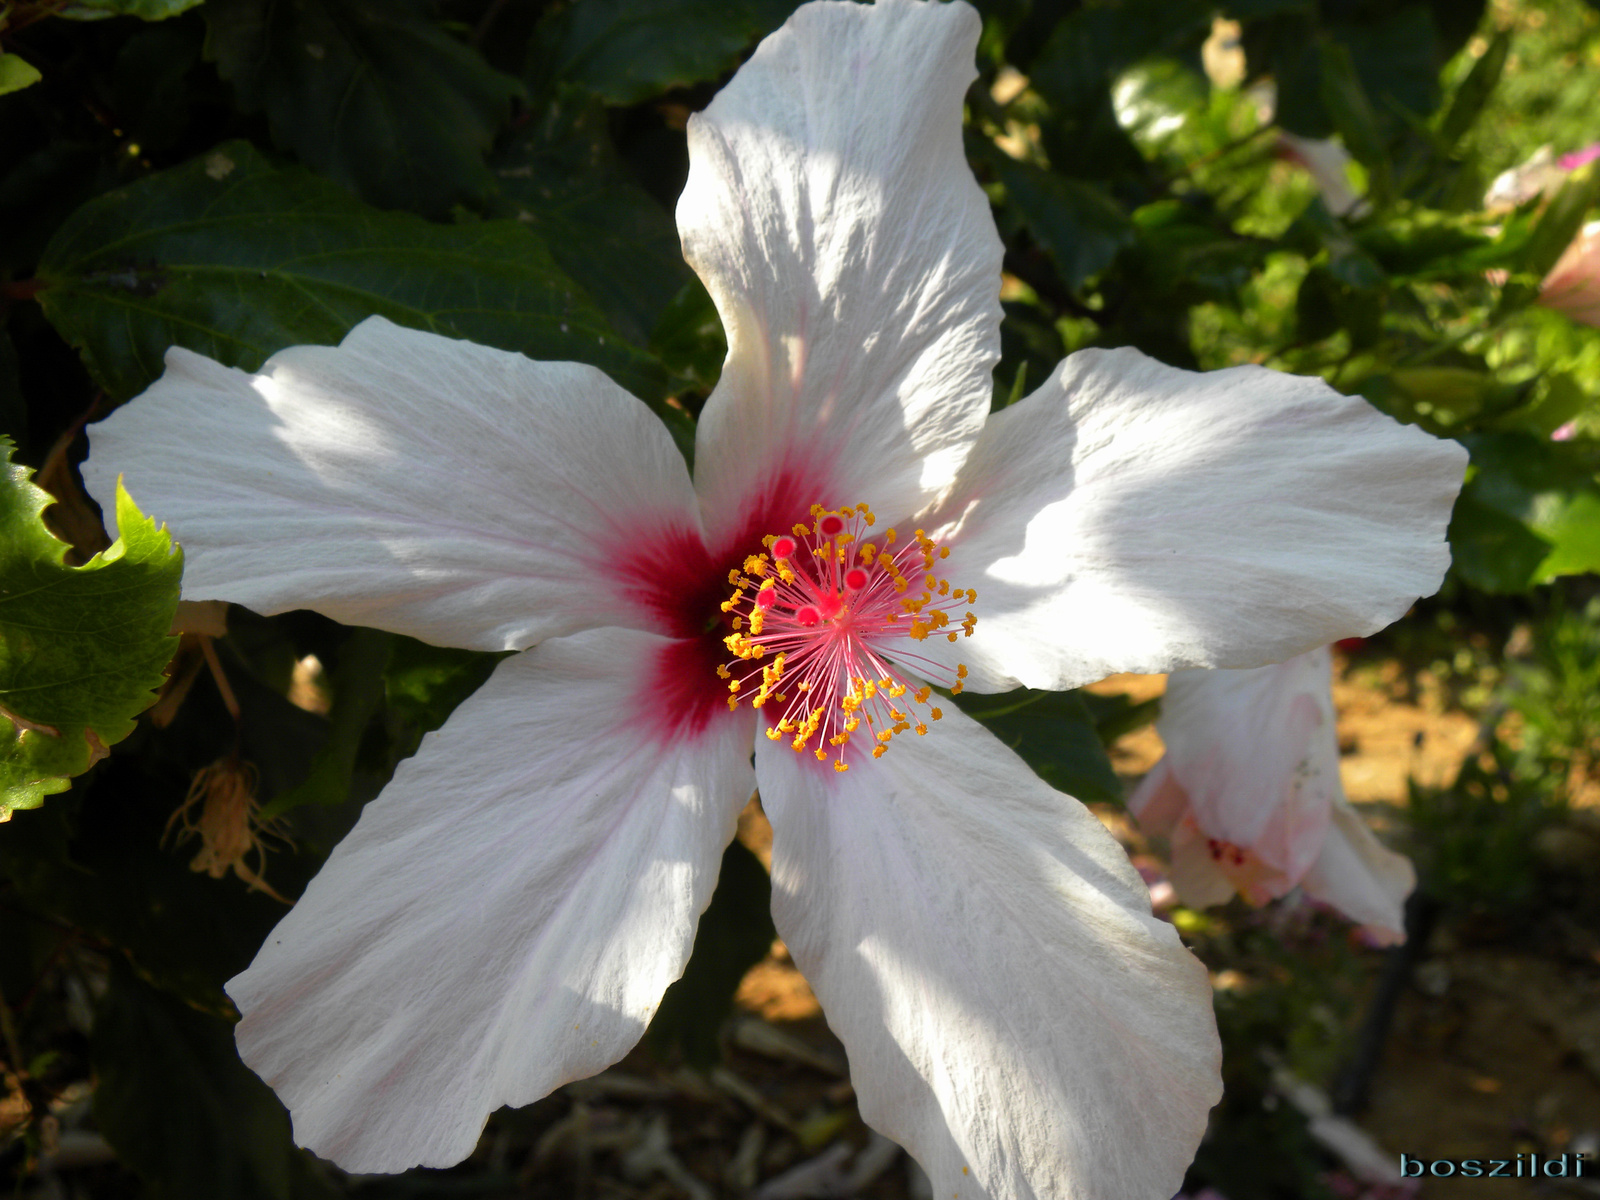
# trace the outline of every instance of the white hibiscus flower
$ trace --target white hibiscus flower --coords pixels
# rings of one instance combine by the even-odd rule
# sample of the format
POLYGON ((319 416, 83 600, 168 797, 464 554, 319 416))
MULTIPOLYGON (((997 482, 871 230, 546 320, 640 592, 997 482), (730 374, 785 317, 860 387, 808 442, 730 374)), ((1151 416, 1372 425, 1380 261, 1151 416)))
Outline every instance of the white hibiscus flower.
POLYGON ((98 427, 87 478, 103 499, 117 475, 185 544, 187 592, 274 613, 300 608, 453 646, 519 651, 403 765, 229 991, 240 1008, 239 1051, 288 1104, 300 1142, 356 1172, 453 1163, 471 1152, 488 1112, 604 1069, 633 1047, 686 958, 737 815, 757 784, 773 827, 773 918, 848 1050, 863 1118, 913 1152, 945 1195, 1163 1200, 1176 1190, 1221 1087, 1207 976, 1167 925, 1151 917, 1145 885, 1091 813, 1045 785, 982 727, 950 708, 936 721, 924 683, 1070 688, 1113 671, 1258 664, 1385 625, 1437 583, 1448 559, 1443 529, 1465 455, 1313 381, 1247 368, 1194 376, 1124 350, 1075 354, 1031 397, 988 418, 998 341, 1000 241, 962 152, 961 107, 981 23, 964 3, 809 3, 772 36, 688 129, 692 171, 677 214, 686 255, 712 293, 728 334, 729 358, 698 425, 694 481, 657 418, 595 369, 522 357, 367 320, 337 348, 299 347, 276 355, 254 377, 174 349, 162 380, 98 427))
POLYGON ((1405 939, 1403 906, 1416 881, 1410 860, 1383 847, 1348 800, 1341 785, 1329 648, 1323 647, 1279 664, 1247 670, 1190 670, 1172 674, 1157 725, 1167 752, 1130 798, 1129 809, 1148 831, 1171 839, 1172 882, 1184 902, 1200 907, 1226 902, 1237 892, 1257 905, 1285 895, 1296 887, 1365 926, 1379 942, 1394 943, 1405 939))

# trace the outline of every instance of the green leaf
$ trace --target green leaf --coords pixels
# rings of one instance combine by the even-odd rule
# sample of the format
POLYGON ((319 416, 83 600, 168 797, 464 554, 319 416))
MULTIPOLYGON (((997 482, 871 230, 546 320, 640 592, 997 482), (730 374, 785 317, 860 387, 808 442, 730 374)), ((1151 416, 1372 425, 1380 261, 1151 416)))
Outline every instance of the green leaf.
POLYGON ((1015 215, 1054 262, 1066 286, 1075 292, 1086 280, 1109 267, 1123 247, 1131 244, 1135 238, 1129 216, 1102 187, 1084 180, 1072 179, 999 153, 985 156, 1005 190, 1005 211, 1015 215))
POLYGON ((129 16, 148 21, 166 20, 198 6, 203 0, 74 0, 58 11, 57 15, 70 19, 84 21, 100 20, 116 16, 129 16))
POLYGON ((1329 41, 1321 47, 1320 98, 1350 154, 1368 169, 1372 194, 1381 209, 1392 191, 1392 170, 1376 116, 1358 77, 1348 47, 1329 41))
POLYGON ((1600 571, 1600 484, 1570 447, 1550 443, 1523 432, 1463 437, 1472 454, 1472 471, 1458 501, 1449 534, 1457 573, 1480 590, 1513 593, 1560 576, 1600 571))
MULTIPOLYGON (((1252 74, 1272 74, 1278 86, 1277 120, 1283 127, 1305 137, 1322 138, 1338 129, 1338 120, 1326 104, 1328 94, 1323 76, 1325 46, 1336 45, 1348 52, 1350 66, 1381 132, 1398 126, 1401 112, 1426 116, 1439 105, 1438 72, 1442 65, 1437 28, 1426 5, 1411 3, 1394 6, 1392 12, 1377 20, 1321 23, 1293 13, 1263 22, 1263 28, 1246 30, 1245 49, 1252 74)), ((1334 83, 1337 92, 1344 92, 1346 82, 1334 83)), ((1355 146, 1346 146, 1359 159, 1355 146)))
POLYGON ((178 639, 167 635, 178 599, 182 559, 164 528, 142 515, 119 484, 117 498, 118 541, 80 568, 65 565, 66 545, 47 532, 39 515, 53 500, 30 482, 28 470, 10 463, 11 442, 0 437, 0 712, 0 820, 13 809, 37 807, 45 796, 66 790, 70 782, 133 730, 135 715, 152 704, 178 639))
POLYGON ((197 1011, 141 983, 126 966, 114 959, 108 988, 95 1022, 90 1052, 95 1075, 94 1112, 96 1124, 117 1152, 118 1158, 157 1188, 163 1200, 329 1200, 339 1194, 305 1153, 292 1143, 287 1114, 269 1088, 239 1061, 229 1022, 197 1011))
POLYGON ((413 0, 319 0, 315 3, 279 3, 272 0, 210 0, 205 9, 210 34, 209 49, 221 76, 235 85, 242 108, 266 110, 276 143, 292 150, 304 164, 351 188, 364 199, 379 206, 408 208, 432 216, 446 215, 452 203, 481 196, 493 186, 483 159, 509 114, 511 98, 524 94, 520 82, 491 68, 476 50, 452 37, 413 0))
POLYGON ((1082 801, 1122 802, 1124 793, 1098 733, 1096 720, 1078 691, 1052 692, 1033 689, 1022 689, 998 695, 963 694, 954 698, 955 703, 1019 754, 1046 783, 1082 801))
POLYGON ((1199 45, 1211 23, 1211 7, 1191 0, 1108 0, 1102 3, 1082 5, 1055 26, 1029 69, 1030 85, 1051 104, 1052 118, 1040 126, 1053 167, 1061 173, 1078 178, 1104 179, 1140 172, 1144 162, 1129 136, 1118 121, 1111 100, 1112 81, 1129 67, 1151 56, 1181 56, 1199 45))
POLYGON ((756 38, 776 28, 795 7, 784 0, 579 0, 543 22, 536 36, 535 56, 546 79, 573 83, 616 105, 632 105, 671 88, 717 78, 737 65, 740 55, 756 38))
POLYGON ((543 117, 523 128, 493 163, 499 190, 492 204, 493 214, 521 220, 541 238, 561 268, 588 292, 622 335, 643 347, 668 307, 691 280, 672 216, 634 180, 615 152, 607 126, 605 109, 597 100, 568 92, 551 105, 543 117))
POLYGON ((692 1064, 703 1066, 715 1062, 719 1050, 718 1035, 722 1024, 732 1010, 734 996, 745 973, 766 956, 776 935, 770 914, 770 876, 757 858, 737 840, 725 850, 714 895, 698 926, 691 957, 683 976, 668 987, 647 1032, 652 1047, 661 1054, 678 1048, 692 1064))
POLYGON ((1457 90, 1439 127, 1439 142, 1444 153, 1451 153, 1477 122, 1501 77, 1510 51, 1511 37, 1509 30, 1500 30, 1494 37, 1457 90))
POLYGON ((37 272, 46 285, 38 297, 54 327, 79 350, 96 381, 118 400, 133 396, 160 375, 165 349, 178 344, 233 366, 254 370, 271 354, 293 344, 337 342, 357 322, 376 313, 408 326, 521 352, 532 358, 591 362, 646 400, 659 394, 660 368, 617 336, 592 302, 556 265, 539 239, 515 222, 478 222, 445 228, 406 214, 377 212, 348 196, 341 188, 300 168, 277 169, 247 143, 233 141, 195 160, 94 200, 68 219, 47 247, 37 272))
POLYGON ((0 53, 0 95, 21 90, 39 81, 42 77, 39 71, 19 56, 7 53, 0 53))
POLYGON ((455 708, 487 680, 495 668, 510 653, 491 653, 441 647, 395 635, 384 676, 386 719, 396 760, 413 754, 425 734, 441 727, 455 708))

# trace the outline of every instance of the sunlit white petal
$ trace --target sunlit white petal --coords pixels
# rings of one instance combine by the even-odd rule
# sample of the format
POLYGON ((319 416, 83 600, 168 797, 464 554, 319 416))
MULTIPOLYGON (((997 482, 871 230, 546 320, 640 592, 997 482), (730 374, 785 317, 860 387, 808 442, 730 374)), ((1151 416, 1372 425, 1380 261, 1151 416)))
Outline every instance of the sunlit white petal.
POLYGON ((544 637, 602 625, 665 628, 623 569, 641 547, 679 535, 700 539, 698 516, 686 466, 659 419, 595 368, 573 363, 534 363, 523 356, 399 327, 375 316, 356 327, 339 347, 297 347, 274 355, 254 377, 175 347, 160 381, 93 429, 85 482, 109 514, 119 472, 139 504, 168 523, 185 549, 185 597, 234 601, 266 614, 309 607, 343 622, 373 626, 443 644, 485 649, 521 649, 544 637))
POLYGON ((846 1047, 863 1118, 914 1154, 934 1180, 934 1195, 998 1199, 1165 1200, 1177 1190, 1221 1087, 1207 973, 1181 946, 1174 928, 1152 917, 1147 889, 1119 846, 1080 803, 1047 787, 1001 742, 959 712, 949 711, 927 737, 899 737, 886 755, 835 774, 780 742, 757 738, 757 768, 764 804, 773 824, 773 910, 778 929, 846 1047))
POLYGON ((624 1055, 639 1039, 666 986, 682 972, 737 814, 752 790, 749 715, 725 713, 700 728, 672 727, 649 694, 650 674, 668 639, 633 631, 602 629, 553 640, 507 661, 398 771, 228 992, 244 1015, 236 1030, 241 1058, 276 1090, 291 1112, 296 1140, 351 1171, 399 1171, 415 1164, 447 1166, 468 1155, 492 1109, 531 1102, 562 1083, 594 1074, 624 1055))
POLYGON ((977 634, 940 653, 969 663, 976 690, 1076 686, 1118 671, 1161 672, 1187 666, 1248 667, 1278 661, 1343 636, 1371 633, 1398 618, 1417 596, 1434 591, 1450 559, 1444 532, 1467 459, 1463 448, 1382 416, 1362 399, 1341 396, 1322 382, 1247 366, 1200 375, 1167 367, 1130 349, 1073 354, 1038 392, 992 417, 950 494, 925 521, 952 549, 950 571, 975 580, 981 606, 977 634))
POLYGON ((708 286, 727 330, 729 352, 721 379, 701 416, 697 440, 697 485, 713 540, 763 497, 795 488, 800 505, 868 502, 892 520, 923 508, 953 477, 987 413, 998 346, 1000 244, 986 200, 966 164, 962 144, 962 98, 972 78, 980 20, 967 5, 885 0, 873 7, 844 3, 807 4, 764 43, 688 129, 691 171, 676 213, 686 257, 708 286))

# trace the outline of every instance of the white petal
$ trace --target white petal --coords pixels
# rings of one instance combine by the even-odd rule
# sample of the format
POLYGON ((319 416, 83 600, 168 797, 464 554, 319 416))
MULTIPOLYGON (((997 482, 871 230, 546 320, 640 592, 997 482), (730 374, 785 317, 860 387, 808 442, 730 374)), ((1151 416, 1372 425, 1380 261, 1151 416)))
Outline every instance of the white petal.
POLYGON ((169 524, 185 550, 185 597, 231 600, 266 614, 308 607, 343 622, 378 627, 442 644, 485 649, 521 649, 545 637, 608 624, 672 632, 626 573, 640 546, 701 537, 696 505, 684 463, 659 419, 597 369, 574 363, 535 363, 520 355, 402 328, 374 316, 355 328, 338 348, 301 346, 276 354, 255 377, 180 349, 169 350, 166 373, 148 391, 95 427, 84 479, 107 513, 119 472, 143 509, 169 524))
POLYGON ((1401 616, 1416 597, 1435 590, 1450 559, 1444 531, 1467 463, 1464 449, 1381 415, 1362 399, 1341 396, 1321 381, 1246 366, 1201 375, 1170 368, 1129 349, 1074 353, 1038 392, 992 417, 951 493, 923 523, 953 550, 946 564, 955 582, 978 589, 976 634, 939 653, 970 665, 975 690, 1072 687, 1121 671, 1157 673, 1184 667, 1251 667, 1279 661, 1341 637, 1371 633, 1401 616))
POLYGON ((1230 901, 1238 891, 1235 882, 1220 869, 1210 853, 1208 839, 1192 822, 1183 822, 1170 834, 1170 880, 1181 901, 1188 907, 1199 909, 1220 905, 1230 901))
POLYGON ((1415 886, 1415 874, 1409 859, 1384 848, 1351 805, 1341 800, 1333 809, 1332 822, 1320 856, 1301 883, 1307 894, 1339 910, 1353 921, 1367 926, 1387 942, 1396 943, 1405 941, 1404 902, 1415 886))
POLYGON ((756 739, 762 799, 773 826, 773 913, 779 931, 845 1045, 864 1120, 911 1151, 933 1179, 936 1195, 1013 1200, 1040 1197, 1080 1200, 1166 1200, 1176 1191, 1220 1092, 1219 1051, 1206 972, 1182 946, 1174 929, 1151 915, 1148 891, 1119 846, 1080 803, 1045 786, 1008 748, 960 712, 949 710, 926 737, 900 736, 881 759, 861 761, 842 774, 763 736, 756 739))
POLYGON ((598 1072, 624 1055, 642 1034, 666 986, 682 972, 737 816, 753 787, 748 714, 721 714, 696 731, 659 712, 650 682, 671 642, 655 635, 605 628, 551 641, 506 662, 397 773, 228 991, 244 1016, 235 1033, 242 1059, 275 1089, 292 1114, 296 1140, 352 1172, 453 1165, 472 1151, 488 1113, 501 1105, 528 1104, 560 1084, 598 1072))
POLYGON ((1165 763, 1187 793, 1193 818, 1205 835, 1245 848, 1293 882, 1301 878, 1320 852, 1334 799, 1340 796, 1339 759, 1331 690, 1331 657, 1326 647, 1272 666, 1241 670, 1199 670, 1175 672, 1169 678, 1157 727, 1166 749, 1165 763))
POLYGON ((752 507, 867 502, 891 521, 920 509, 950 482, 981 426, 991 397, 990 373, 998 357, 1000 244, 988 206, 963 156, 962 99, 972 78, 980 20, 968 5, 885 0, 871 7, 848 3, 807 3, 765 41, 708 108, 689 122, 690 176, 676 213, 686 256, 715 299, 730 341, 723 376, 702 414, 697 438, 696 483, 714 541, 752 507))

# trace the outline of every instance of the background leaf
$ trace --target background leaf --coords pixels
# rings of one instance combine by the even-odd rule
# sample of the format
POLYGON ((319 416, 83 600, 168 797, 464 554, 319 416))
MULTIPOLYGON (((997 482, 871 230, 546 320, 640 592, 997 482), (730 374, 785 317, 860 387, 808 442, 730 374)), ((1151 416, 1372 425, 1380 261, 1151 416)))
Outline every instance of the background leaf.
POLYGON ((1034 689, 1020 689, 996 695, 963 694, 953 698, 966 714, 982 723, 999 739, 1018 753, 1041 778, 1057 789, 1083 801, 1122 802, 1122 786, 1113 769, 1097 729, 1097 721, 1078 692, 1051 692, 1034 689))
POLYGON ((210 33, 209 49, 221 75, 237 88, 242 108, 266 110, 276 144, 292 150, 302 163, 352 189, 370 203, 440 216, 455 202, 483 195, 493 184, 483 159, 523 87, 516 79, 493 70, 477 51, 449 34, 412 0, 300 0, 208 0, 205 11, 210 33))
POLYGON ((115 963, 95 1026, 91 1053, 98 1081, 93 1102, 97 1124, 123 1160, 157 1188, 164 1200, 316 1200, 338 1195, 306 1153, 291 1143, 288 1116, 269 1088, 239 1061, 228 1021, 195 1010, 139 981, 127 966, 115 963))
POLYGON ((65 566, 66 546, 47 531, 38 516, 53 500, 29 481, 26 469, 10 463, 11 442, 0 439, 0 713, 0 820, 14 808, 36 808, 44 796, 59 792, 134 728, 134 716, 152 703, 177 640, 167 635, 177 603, 183 561, 165 530, 141 514, 119 484, 116 512, 122 537, 82 567, 65 566))
POLYGON ((590 362, 645 399, 656 398, 662 376, 648 357, 622 343, 590 299, 561 271, 537 237, 515 222, 491 221, 443 227, 406 214, 377 212, 303 169, 274 167, 247 143, 229 143, 190 163, 98 198, 77 211, 50 242, 38 272, 47 285, 39 298, 51 322, 82 354, 95 379, 119 400, 140 392, 159 376, 166 347, 179 345, 251 371, 275 351, 294 344, 337 342, 352 326, 373 313, 418 328, 525 353, 531 358, 590 362))
POLYGON ((579 0, 545 21, 539 32, 534 53, 546 78, 575 84, 614 104, 634 104, 665 89, 713 79, 734 67, 742 51, 783 22, 794 7, 785 0, 579 0))

